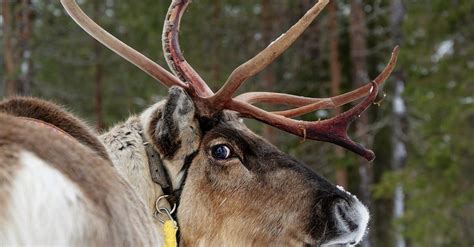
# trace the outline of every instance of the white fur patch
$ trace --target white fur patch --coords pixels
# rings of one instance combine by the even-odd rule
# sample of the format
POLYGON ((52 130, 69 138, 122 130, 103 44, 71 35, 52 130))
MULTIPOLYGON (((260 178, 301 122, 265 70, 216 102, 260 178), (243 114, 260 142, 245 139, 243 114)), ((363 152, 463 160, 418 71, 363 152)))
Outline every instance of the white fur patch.
POLYGON ((9 200, 7 208, 2 209, 7 217, 6 222, 2 222, 0 226, 0 246, 9 245, 15 246, 26 245, 65 245, 63 246, 78 244, 78 240, 84 237, 85 231, 87 228, 87 219, 84 204, 84 197, 75 184, 57 170, 50 166, 31 152, 23 151, 20 155, 20 163, 22 167, 17 174, 12 183, 11 197, 9 200))
POLYGON ((359 225, 359 229, 357 232, 355 240, 358 244, 361 241, 364 236, 366 232, 367 227, 370 217, 370 215, 368 209, 360 202, 359 201, 356 205, 356 209, 359 213, 360 218, 359 225))
POLYGON ((362 239, 366 232, 367 227, 370 217, 369 213, 367 209, 360 201, 356 200, 351 206, 350 210, 343 212, 345 213, 345 217, 350 219, 355 222, 357 222, 358 228, 353 231, 349 229, 342 216, 335 210, 335 215, 339 230, 343 233, 340 237, 333 239, 322 246, 329 246, 339 244, 344 244, 351 243, 351 245, 355 245, 359 243, 362 239))

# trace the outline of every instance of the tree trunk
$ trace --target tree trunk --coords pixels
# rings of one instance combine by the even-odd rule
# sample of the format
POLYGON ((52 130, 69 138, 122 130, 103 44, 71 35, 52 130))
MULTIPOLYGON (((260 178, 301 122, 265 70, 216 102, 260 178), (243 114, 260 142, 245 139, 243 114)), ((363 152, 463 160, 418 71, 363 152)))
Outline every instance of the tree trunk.
MULTIPOLYGON (((322 47, 321 36, 322 30, 321 21, 316 21, 308 26, 304 34, 305 38, 300 41, 302 45, 298 46, 298 63, 296 68, 307 70, 312 71, 316 68, 320 68, 324 66, 323 61, 321 47, 322 47)), ((296 17, 291 23, 295 22, 309 10, 314 4, 315 0, 303 0, 298 2, 299 9, 296 17)), ((319 94, 326 91, 320 87, 319 94)), ((318 75, 314 75, 315 80, 318 80, 318 75)))
MULTIPOLYGON (((272 42, 274 17, 273 14, 273 9, 270 0, 262 0, 261 5, 262 21, 261 19, 262 25, 262 43, 266 46, 272 42)), ((262 84, 265 91, 271 90, 270 91, 274 89, 275 81, 275 70, 274 65, 270 64, 262 73, 262 84)), ((265 125, 264 127, 262 136, 272 143, 275 143, 276 139, 274 134, 274 130, 271 126, 265 125)))
POLYGON ((32 33, 32 28, 33 10, 31 0, 18 0, 14 1, 2 1, 3 32, 4 48, 4 64, 5 96, 24 95, 30 94, 30 87, 32 80, 32 66, 30 44, 32 33))
MULTIPOLYGON (((97 42, 93 39, 94 63, 94 69, 95 95, 95 105, 96 125, 96 129, 100 131, 105 127, 103 116, 103 75, 102 52, 102 45, 97 42)), ((98 22, 101 15, 100 10, 100 0, 95 0, 93 4, 94 4, 94 19, 98 22)))
POLYGON ((103 78, 103 66, 101 60, 102 48, 100 44, 94 40, 94 55, 95 59, 94 70, 95 92, 95 102, 96 124, 96 129, 100 131, 105 127, 103 116, 103 84, 102 86, 103 78))
MULTIPOLYGON (((364 4, 362 0, 353 0, 349 2, 351 10, 349 27, 350 31, 350 51, 351 61, 353 68, 353 73, 352 77, 354 82, 354 87, 358 87, 368 82, 369 80, 367 68, 367 30, 365 21, 364 4)), ((373 210, 372 200, 370 191, 373 183, 373 170, 370 163, 360 157, 359 162, 360 188, 360 194, 362 200, 370 210, 373 210)), ((368 127, 368 117, 367 113, 363 113, 356 123, 356 136, 364 136, 361 141, 363 145, 370 147, 370 141, 367 137, 368 127)), ((369 231, 365 239, 362 243, 362 246, 373 246, 372 234, 369 231)), ((372 217, 370 225, 374 225, 374 220, 372 217)))
MULTIPOLYGON (((339 34, 337 14, 337 4, 335 1, 331 1, 328 6, 328 30, 330 46, 330 63, 331 85, 331 94, 332 96, 340 94, 341 74, 341 65, 339 59, 339 34)), ((339 165, 336 169, 336 183, 346 188, 347 188, 348 184, 347 175, 347 168, 339 165)), ((344 156, 344 152, 342 148, 336 146, 335 149, 336 156, 340 158, 340 157, 344 156)), ((341 112, 341 108, 339 107, 335 109, 335 114, 339 114, 341 112)))
POLYGON ((18 82, 18 93, 23 95, 27 95, 31 94, 31 86, 33 79, 33 68, 31 56, 31 51, 30 44, 32 35, 33 13, 33 8, 31 0, 20 0, 20 7, 18 15, 18 23, 17 25, 19 30, 18 53, 19 58, 18 59, 20 68, 20 72, 18 82))
MULTIPOLYGON (((398 171, 404 167, 407 156, 407 151, 405 141, 406 126, 407 114, 405 101, 402 96, 405 86, 404 72, 401 68, 397 68, 392 77, 395 81, 394 99, 392 108, 393 112, 392 127, 392 134, 391 138, 392 146, 392 153, 391 166, 393 170, 398 171)), ((394 45, 400 45, 403 40, 401 27, 405 14, 405 9, 401 0, 392 0, 390 6, 391 14, 390 23, 391 33, 394 45)), ((404 211, 404 193, 402 184, 397 184, 393 199, 393 219, 396 220, 402 218, 404 211)), ((402 230, 400 227, 396 227, 395 232, 395 247, 406 247, 406 242, 402 234, 402 230)))
POLYGON ((14 53, 13 40, 12 27, 11 10, 12 8, 11 1, 2 1, 3 34, 4 52, 4 66, 5 94, 7 97, 16 95, 18 94, 16 76, 16 62, 14 58, 14 53))
MULTIPOLYGON (((216 31, 212 32, 212 54, 213 58, 212 65, 212 75, 213 81, 214 83, 219 82, 220 82, 221 78, 220 53, 220 32, 214 32, 216 31)), ((212 19, 212 21, 217 27, 220 19, 221 5, 221 4, 220 0, 213 0, 212 19)))

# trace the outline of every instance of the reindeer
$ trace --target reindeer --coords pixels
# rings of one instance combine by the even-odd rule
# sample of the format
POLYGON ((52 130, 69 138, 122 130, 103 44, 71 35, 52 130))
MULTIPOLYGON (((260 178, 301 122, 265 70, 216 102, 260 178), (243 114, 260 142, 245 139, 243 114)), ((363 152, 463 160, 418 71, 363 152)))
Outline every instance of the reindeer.
POLYGON ((234 70, 222 87, 215 93, 186 61, 180 50, 178 36, 181 19, 188 5, 189 0, 173 0, 169 8, 163 31, 163 47, 166 60, 173 74, 109 34, 89 18, 73 0, 60 0, 67 12, 84 30, 100 42, 144 71, 170 89, 167 99, 156 103, 137 116, 133 116, 100 136, 101 144, 94 138, 94 134, 78 121, 66 122, 60 119, 76 119, 63 112, 45 120, 42 114, 18 114, 27 108, 38 109, 38 105, 58 109, 43 102, 26 106, 31 99, 14 99, 0 104, 0 111, 12 102, 20 106, 0 116, 0 137, 8 139, 6 145, 0 142, 0 170, 7 182, 0 185, 0 191, 5 191, 0 202, 9 210, 0 212, 0 238, 8 236, 7 240, 42 240, 44 236, 71 244, 144 245, 162 245, 168 238, 165 231, 161 231, 163 222, 175 222, 180 245, 220 246, 275 245, 310 246, 355 245, 363 238, 369 219, 368 210, 356 197, 327 181, 247 128, 242 119, 249 117, 303 138, 334 143, 356 153, 369 160, 374 160, 374 153, 351 140, 347 134, 347 126, 375 101, 379 86, 388 78, 396 63, 398 48, 394 49, 391 59, 380 75, 366 85, 347 93, 329 98, 311 98, 272 92, 252 92, 233 97, 238 88, 250 77, 261 71, 287 49, 311 23, 327 4, 329 0, 320 0, 289 30, 257 55, 234 70), (49 184, 43 191, 48 198, 61 197, 63 201, 50 200, 42 208, 48 212, 40 213, 35 199, 13 204, 17 197, 30 197, 33 192, 14 189, 24 183, 40 182, 54 176, 56 184, 49 184), (302 121, 292 118, 320 109, 334 108, 363 98, 361 102, 347 111, 326 120, 302 121), (257 107, 256 103, 287 105, 293 108, 284 111, 270 112, 257 107), (52 174, 42 174, 33 181, 25 181, 25 173, 32 173, 36 167, 30 164, 42 164, 40 168, 52 174), (36 221, 36 214, 54 218, 54 225, 40 229, 43 217, 36 221), (32 214, 14 225, 8 223, 22 217, 21 207, 32 214), (34 128, 31 118, 41 120, 43 126, 34 128), (16 132, 11 133, 2 126, 15 127, 16 132), (30 233, 36 229, 34 238, 23 233, 30 233))
POLYGON ((152 220, 146 213, 147 208, 139 196, 126 180, 117 173, 112 164, 105 148, 95 134, 81 121, 54 104, 37 99, 27 98, 13 98, 0 103, 0 246, 13 246, 39 244, 44 245, 97 245, 130 246, 135 244, 149 246, 162 240, 152 220))

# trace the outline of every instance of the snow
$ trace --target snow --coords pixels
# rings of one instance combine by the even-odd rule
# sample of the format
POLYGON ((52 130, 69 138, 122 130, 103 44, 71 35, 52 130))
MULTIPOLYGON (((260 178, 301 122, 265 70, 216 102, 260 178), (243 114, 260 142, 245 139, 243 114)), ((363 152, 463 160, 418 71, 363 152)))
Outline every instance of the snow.
POLYGON ((403 115, 406 111, 406 107, 403 99, 401 96, 403 93, 405 89, 404 87, 404 83, 400 81, 396 82, 395 95, 393 102, 393 111, 397 114, 403 115))
POLYGON ((469 97, 465 97, 460 99, 460 103, 464 105, 474 104, 474 97, 470 96, 469 97))
POLYGON ((339 7, 341 8, 343 16, 349 16, 350 14, 350 6, 345 4, 340 6, 339 7))
POLYGON ((395 146, 394 155, 395 159, 398 160, 403 160, 407 155, 407 153, 405 145, 401 142, 397 142, 395 146))
POLYGON ((406 112, 406 108, 402 98, 398 96, 396 98, 395 96, 393 108, 395 113, 400 114, 402 114, 406 112))
POLYGON ((326 109, 322 109, 317 111, 316 110, 315 114, 317 118, 321 118, 322 119, 326 118, 330 116, 329 111, 325 110, 326 109))
POLYGON ((254 39, 257 40, 257 41, 262 39, 262 34, 260 32, 256 32, 254 35, 254 39))
POLYGON ((23 60, 20 67, 21 73, 24 75, 28 74, 29 70, 30 70, 28 61, 31 56, 31 52, 29 51, 25 51, 23 56, 23 60))
POLYGON ((441 42, 436 52, 435 53, 432 57, 432 61, 435 62, 439 62, 440 60, 446 56, 453 54, 453 50, 454 42, 453 40, 446 40, 442 42, 441 42))
MULTIPOLYGON (((404 210, 404 198, 403 187, 400 185, 398 185, 395 190, 394 201, 394 215, 396 218, 400 218, 403 214, 404 210)), ((407 245, 406 244, 403 238, 400 234, 397 234, 396 239, 396 246, 399 247, 404 247, 407 245)))

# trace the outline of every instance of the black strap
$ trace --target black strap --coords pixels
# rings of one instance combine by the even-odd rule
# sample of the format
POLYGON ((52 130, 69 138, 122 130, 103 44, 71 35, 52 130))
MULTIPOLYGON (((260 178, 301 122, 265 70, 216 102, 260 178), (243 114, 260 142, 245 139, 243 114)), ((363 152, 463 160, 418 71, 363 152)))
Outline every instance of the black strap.
POLYGON ((161 186, 164 193, 169 195, 172 191, 172 187, 167 172, 166 172, 162 161, 159 154, 156 151, 151 143, 149 143, 142 129, 141 136, 144 143, 149 165, 150 173, 152 181, 161 186))
POLYGON ((167 189, 171 186, 169 182, 168 181, 167 173, 165 172, 163 164, 161 158, 160 158, 158 153, 156 152, 151 144, 146 144, 145 147, 148 158, 149 163, 149 167, 152 181, 160 185, 163 189, 167 189))
POLYGON ((164 167, 163 162, 159 154, 155 149, 152 144, 147 141, 148 140, 145 136, 143 132, 141 134, 142 138, 145 143, 145 149, 147 154, 150 172, 151 177, 152 181, 161 186, 164 194, 168 195, 168 199, 169 203, 179 205, 179 198, 181 193, 181 188, 179 188, 174 192, 171 184, 169 176, 164 167))

